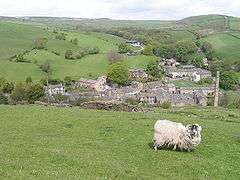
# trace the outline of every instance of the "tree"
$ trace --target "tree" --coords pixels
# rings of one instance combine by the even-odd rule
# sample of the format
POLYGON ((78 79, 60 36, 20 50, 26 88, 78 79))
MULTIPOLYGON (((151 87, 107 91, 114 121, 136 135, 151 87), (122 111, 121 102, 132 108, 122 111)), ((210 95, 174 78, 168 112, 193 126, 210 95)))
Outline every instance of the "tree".
POLYGON ((148 56, 152 56, 153 54, 153 49, 154 49, 152 45, 148 45, 143 49, 142 54, 148 56))
POLYGON ((178 41, 175 45, 175 58, 177 58, 180 62, 187 63, 186 58, 186 56, 192 54, 196 53, 198 49, 195 43, 191 41, 187 40, 181 40, 183 41, 178 41))
POLYGON ((239 85, 239 81, 238 74, 236 72, 232 71, 226 71, 222 73, 220 77, 220 87, 225 90, 236 90, 236 89, 239 85))
POLYGON ((71 41, 74 45, 78 45, 78 39, 76 38, 72 39, 71 41))
POLYGON ((158 57, 164 58, 166 59, 175 57, 174 56, 174 51, 172 47, 172 46, 165 44, 160 44, 160 45, 154 48, 153 51, 154 55, 156 55, 158 57))
POLYGON ((41 66, 40 64, 40 68, 43 72, 48 74, 51 73, 51 66, 49 61, 45 61, 41 66))
POLYGON ((11 99, 12 99, 16 102, 20 102, 25 100, 27 99, 26 96, 26 91, 25 87, 26 88, 24 84, 22 83, 17 83, 14 90, 11 95, 11 99))
POLYGON ((12 82, 8 82, 5 78, 1 77, 0 80, 0 90, 1 92, 10 94, 13 90, 14 88, 14 84, 12 82))
POLYGON ((0 104, 4 104, 4 105, 8 104, 8 99, 1 91, 0 94, 0 104))
POLYGON ((109 52, 107 56, 110 63, 111 64, 112 64, 123 61, 124 57, 123 55, 117 52, 112 51, 110 52, 109 52))
POLYGON ((75 81, 69 76, 67 76, 64 78, 64 82, 66 86, 68 86, 73 85, 71 84, 75 81))
POLYGON ((47 44, 48 40, 47 38, 38 38, 34 40, 34 49, 45 49, 47 44))
POLYGON ((126 53, 130 51, 130 47, 125 43, 120 43, 118 47, 118 52, 122 54, 126 53))
POLYGON ((62 40, 66 40, 66 34, 64 33, 59 33, 61 34, 57 34, 55 37, 55 39, 62 40))
POLYGON ((24 55, 22 54, 18 54, 16 57, 16 62, 24 62, 25 60, 24 59, 24 55))
POLYGON ((65 59, 67 59, 71 60, 75 59, 73 53, 73 51, 71 50, 67 50, 65 53, 65 59))
POLYGON ((150 75, 155 78, 161 78, 164 72, 162 67, 160 67, 158 61, 152 61, 147 65, 146 70, 147 74, 150 75))
POLYGON ((28 84, 31 84, 33 82, 31 77, 29 77, 31 76, 27 77, 25 81, 27 85, 28 84))
POLYGON ((40 84, 30 84, 28 85, 27 85, 26 89, 26 93, 27 101, 32 104, 36 101, 41 99, 45 94, 43 86, 40 84))
POLYGON ((109 81, 113 83, 117 84, 121 86, 124 86, 129 84, 129 70, 126 64, 122 62, 119 62, 111 65, 107 75, 109 81))
POLYGON ((195 65, 197 67, 201 67, 205 66, 203 64, 203 57, 204 59, 203 55, 202 55, 198 53, 194 53, 192 54, 186 55, 184 58, 185 63, 195 65))
POLYGON ((214 52, 213 47, 209 42, 203 42, 202 46, 201 47, 202 52, 203 52, 208 59, 209 60, 213 60, 214 56, 214 52))

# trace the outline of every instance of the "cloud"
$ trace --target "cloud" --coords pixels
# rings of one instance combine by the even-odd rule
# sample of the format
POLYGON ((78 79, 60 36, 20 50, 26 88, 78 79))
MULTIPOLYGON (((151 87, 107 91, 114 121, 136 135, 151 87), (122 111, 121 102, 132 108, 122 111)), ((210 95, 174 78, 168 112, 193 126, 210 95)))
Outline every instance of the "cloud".
POLYGON ((235 16, 240 16, 240 0, 168 0, 96 0, 41 0, 37 1, 29 0, 0 0, 0 16, 51 16, 72 17, 95 18, 129 19, 179 19, 190 16, 194 15, 209 14, 225 14, 235 16))

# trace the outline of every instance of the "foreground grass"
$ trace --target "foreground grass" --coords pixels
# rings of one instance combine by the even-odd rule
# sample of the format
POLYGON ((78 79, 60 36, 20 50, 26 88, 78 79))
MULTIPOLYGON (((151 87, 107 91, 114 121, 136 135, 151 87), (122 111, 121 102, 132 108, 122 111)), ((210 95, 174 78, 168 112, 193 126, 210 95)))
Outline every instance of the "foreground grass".
POLYGON ((201 109, 197 108, 193 108, 166 110, 159 110, 149 113, 135 113, 113 112, 86 110, 81 110, 77 108, 53 108, 30 106, 0 106, 0 142, 1 146, 0 155, 0 177, 3 179, 30 179, 34 178, 43 179, 146 179, 234 179, 239 179, 240 175, 239 169, 240 165, 240 115, 239 111, 208 108, 201 109), (165 118, 186 123, 199 123, 203 128, 203 141, 199 148, 193 152, 189 153, 185 153, 170 151, 153 151, 149 145, 152 139, 153 129, 154 122, 158 119, 163 119, 165 118))

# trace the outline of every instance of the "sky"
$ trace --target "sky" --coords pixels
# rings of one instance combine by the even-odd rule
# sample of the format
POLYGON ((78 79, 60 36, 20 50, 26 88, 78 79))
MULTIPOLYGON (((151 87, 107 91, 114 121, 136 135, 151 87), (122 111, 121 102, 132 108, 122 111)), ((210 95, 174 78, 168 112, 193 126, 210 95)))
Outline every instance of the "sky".
POLYGON ((103 18, 120 19, 153 20, 177 20, 191 16, 207 14, 221 14, 240 17, 240 0, 0 0, 0 16, 42 16, 65 17, 88 18, 103 18))

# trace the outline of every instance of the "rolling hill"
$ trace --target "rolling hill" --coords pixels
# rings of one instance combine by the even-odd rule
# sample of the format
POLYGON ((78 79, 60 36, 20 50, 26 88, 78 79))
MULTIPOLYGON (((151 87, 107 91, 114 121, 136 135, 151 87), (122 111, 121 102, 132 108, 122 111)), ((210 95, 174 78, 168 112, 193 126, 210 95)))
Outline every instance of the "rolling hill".
MULTIPOLYGON (((52 77, 62 79, 66 76, 71 76, 75 78, 84 77, 91 77, 95 78, 106 73, 109 65, 106 53, 113 50, 117 50, 117 44, 126 40, 119 37, 100 32, 92 32, 97 29, 99 30, 109 28, 140 28, 138 31, 141 32, 141 28, 145 29, 158 29, 163 32, 166 32, 165 35, 177 40, 188 39, 196 40, 196 33, 205 33, 201 41, 207 41, 211 43, 219 57, 225 61, 230 63, 236 61, 240 61, 240 56, 238 52, 240 41, 240 18, 232 17, 221 15, 205 15, 186 18, 178 21, 132 21, 122 20, 100 19, 87 19, 42 17, 14 18, 0 17, 0 64, 0 76, 4 76, 10 80, 15 81, 23 81, 27 76, 31 76, 35 80, 39 80, 45 76, 38 67, 46 61, 50 61, 53 69, 52 77), (48 51, 32 51, 26 54, 25 58, 32 63, 20 63, 10 62, 9 58, 32 48, 34 39, 45 36, 48 40, 47 47, 48 51), (77 53, 81 47, 98 46, 100 49, 100 54, 87 56, 79 60, 71 61, 64 59, 65 52, 70 49, 77 53), (67 41, 55 39, 55 35, 53 32, 56 26, 60 32, 67 33, 67 41), (79 39, 79 45, 74 45, 69 41, 74 38, 79 39), (59 55, 52 53, 56 51, 59 55)), ((145 67, 147 63, 156 57, 135 56, 133 57, 126 57, 126 61, 130 68, 145 67)))

